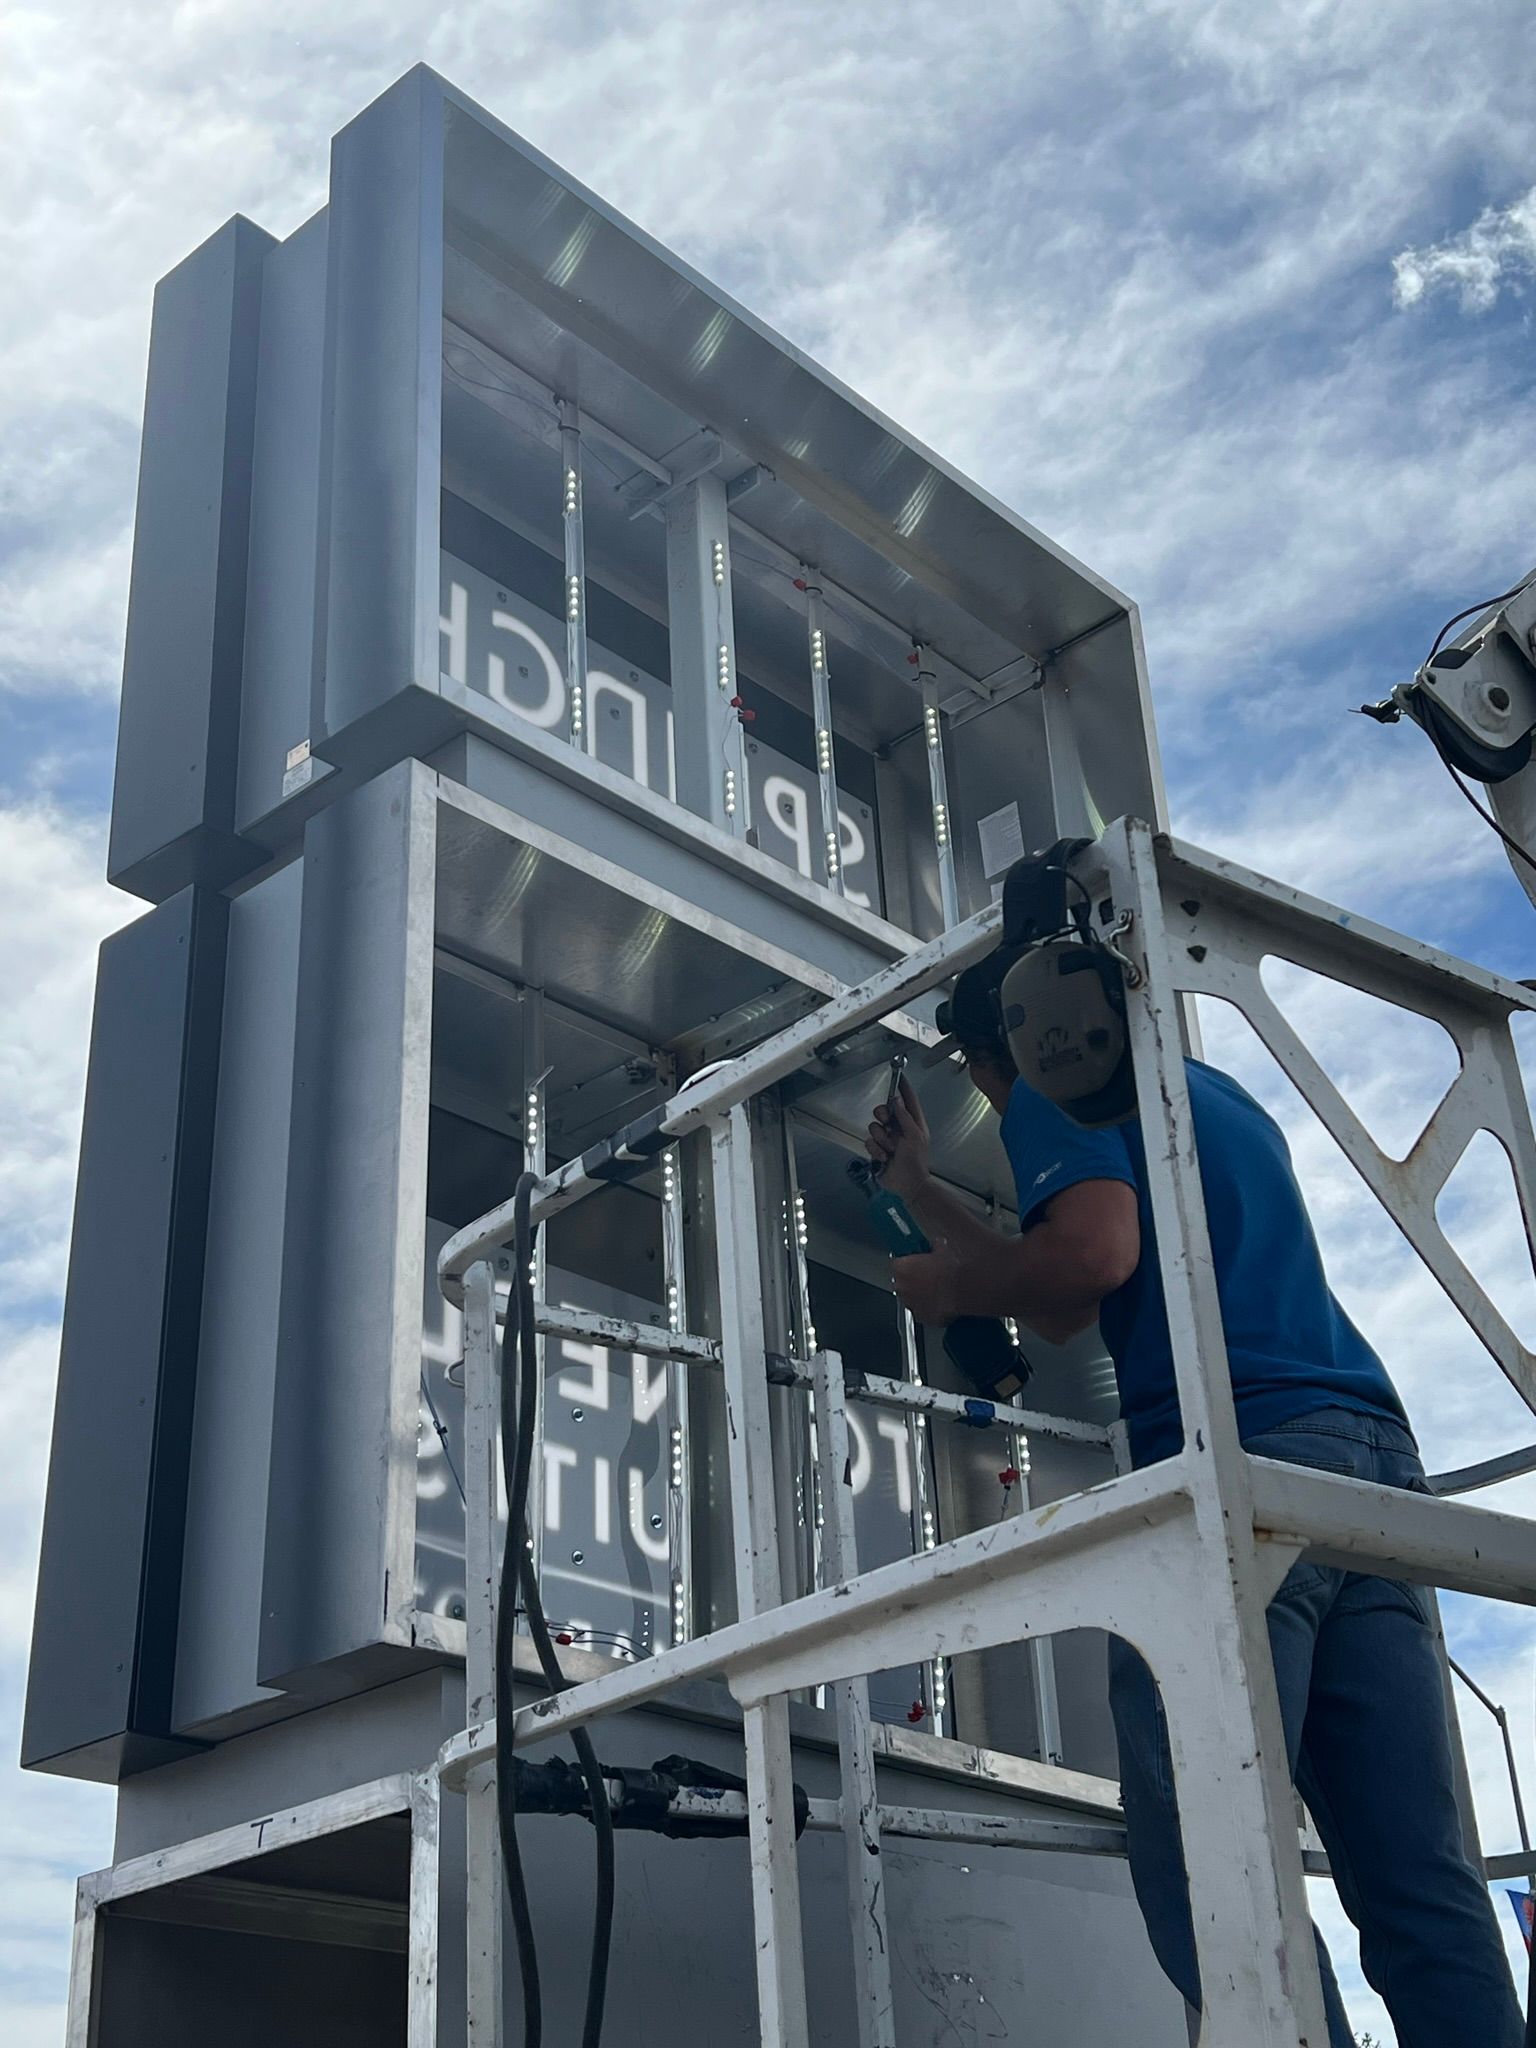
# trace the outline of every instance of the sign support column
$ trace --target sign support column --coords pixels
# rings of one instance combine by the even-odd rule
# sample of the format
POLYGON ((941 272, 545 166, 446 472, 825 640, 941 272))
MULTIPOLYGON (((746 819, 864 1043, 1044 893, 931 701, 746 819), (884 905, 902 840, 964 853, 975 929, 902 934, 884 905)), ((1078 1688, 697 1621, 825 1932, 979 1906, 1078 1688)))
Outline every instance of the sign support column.
POLYGON ((726 485, 718 473, 710 470, 667 497, 664 511, 667 541, 669 622, 677 794, 681 804, 739 839, 749 836, 750 806, 744 730, 741 722, 731 590, 730 541, 726 485))

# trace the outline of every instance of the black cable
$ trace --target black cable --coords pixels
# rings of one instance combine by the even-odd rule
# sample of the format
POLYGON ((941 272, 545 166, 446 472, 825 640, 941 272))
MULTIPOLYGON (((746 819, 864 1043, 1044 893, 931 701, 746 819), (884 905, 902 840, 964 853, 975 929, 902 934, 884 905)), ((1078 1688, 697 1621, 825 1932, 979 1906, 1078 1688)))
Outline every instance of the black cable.
MULTIPOLYGON (((532 1454, 537 1355, 533 1350, 534 1384, 527 1392, 514 1380, 513 1363, 526 1359, 522 1336, 524 1290, 514 1283, 503 1328, 500 1355, 500 1410, 502 1461, 508 1508, 498 1588, 495 1641, 498 1711, 496 1725, 496 1787, 499 1836, 522 1987, 524 2048, 542 2048, 542 2001, 536 1938, 516 1830, 516 1804, 512 1749, 514 1649, 521 1550, 527 1554, 527 1497, 532 1454), (514 1350, 513 1315, 517 1315, 518 1335, 514 1350), (519 1412, 527 1419, 528 1429, 519 1428, 519 1412)), ((533 1176, 522 1176, 516 1191, 517 1211, 525 1227, 533 1176)), ((520 1253, 523 1274, 527 1273, 527 1257, 520 1253)))
MULTIPOLYGON (((508 1510, 497 1620, 498 1714, 497 1718, 498 1810, 524 1988, 525 2048, 540 2048, 541 2014, 537 1959, 524 1879, 516 1844, 511 1752, 513 1657, 515 1626, 514 1574, 521 1588, 529 1632, 547 1683, 554 1692, 567 1688, 541 1601, 528 1533, 527 1513, 538 1383, 538 1365, 532 1273, 533 1244, 529 1205, 539 1178, 527 1172, 519 1177, 514 1196, 514 1278, 502 1340, 501 1413, 508 1510), (517 1326, 515 1392, 510 1353, 514 1313, 517 1326)), ((586 1729, 573 1730, 572 1743, 587 1791, 596 1837, 596 1883, 593 1933, 581 2048, 600 2048, 610 1954, 615 1890, 614 1837, 606 1784, 586 1729)))
POLYGON ((1441 752, 1439 756, 1455 784, 1467 801, 1503 842, 1507 849, 1528 867, 1536 872, 1536 858, 1501 826, 1491 812, 1482 805, 1452 763, 1441 752))
POLYGON ((1435 638, 1425 665, 1432 660, 1450 629, 1465 619, 1488 610, 1497 605, 1508 602, 1518 595, 1526 587, 1523 583, 1500 595, 1474 604, 1457 613, 1442 626, 1435 638))
POLYGON ((1073 920, 1073 912, 1063 909, 1069 920, 1069 925, 1063 930, 1070 930, 1074 921, 1079 935, 1091 938, 1092 896, 1078 877, 1066 866, 1054 863, 1046 863, 1045 872, 1058 874, 1077 889, 1083 900, 1083 916, 1081 920, 1073 920))
MULTIPOLYGON (((1437 753, 1453 782, 1465 799, 1502 842, 1510 853, 1527 867, 1536 872, 1536 858, 1501 825, 1491 812, 1479 801, 1455 766, 1447 757, 1431 731, 1429 735, 1437 753)), ((1466 619, 1513 600, 1527 585, 1523 583, 1500 595, 1471 605, 1448 619, 1438 632, 1423 666, 1427 668, 1452 628, 1466 619)))

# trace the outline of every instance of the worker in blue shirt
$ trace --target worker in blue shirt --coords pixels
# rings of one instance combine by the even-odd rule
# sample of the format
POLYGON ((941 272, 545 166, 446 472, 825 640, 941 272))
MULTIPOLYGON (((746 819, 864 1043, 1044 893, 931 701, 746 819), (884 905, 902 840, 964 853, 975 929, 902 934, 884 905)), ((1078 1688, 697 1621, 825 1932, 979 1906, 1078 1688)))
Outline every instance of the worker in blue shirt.
MULTIPOLYGON (((1390 2011, 1401 2048, 1520 2048, 1525 2033, 1484 1878, 1465 1851, 1455 1791, 1444 1679, 1432 1606, 1422 1588, 1300 1561, 1269 1607, 1268 1624, 1292 1774, 1325 1845, 1340 1898, 1360 1935, 1362 1968, 1390 2011)), ((963 1314, 1008 1316, 1059 1344, 1097 1322, 1115 1368, 1133 1461, 1140 1467, 1176 1453, 1183 1442, 1138 1119, 1089 1130, 1016 1076, 984 961, 959 978, 950 1012, 971 1079, 996 1111, 1018 1190, 1020 1234, 995 1232, 930 1177, 927 1122, 909 1085, 869 1128, 868 1149, 888 1188, 905 1201, 935 1249, 892 1262, 895 1291, 919 1322, 940 1326, 963 1314)), ((1424 1471, 1399 1398, 1381 1362, 1332 1295, 1281 1130, 1228 1075, 1193 1059, 1186 1069, 1239 1430, 1249 1452, 1421 1491, 1424 1471)), ((1159 1964, 1197 2012, 1200 1991, 1165 1725, 1152 1674, 1127 1643, 1111 1639, 1110 1680, 1132 1880, 1159 1964)), ((1331 2048, 1351 2048, 1354 2039, 1321 1937, 1318 1944, 1331 2048)))

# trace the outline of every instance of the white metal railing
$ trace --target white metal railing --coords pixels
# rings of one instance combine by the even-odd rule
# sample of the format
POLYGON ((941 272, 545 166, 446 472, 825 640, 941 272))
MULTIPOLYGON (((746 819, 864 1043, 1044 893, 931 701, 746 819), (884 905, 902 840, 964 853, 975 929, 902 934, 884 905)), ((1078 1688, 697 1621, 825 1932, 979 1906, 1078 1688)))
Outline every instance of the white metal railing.
MULTIPOLYGON (((1324 2038, 1322 2007, 1265 1618, 1267 1602, 1299 1556, 1505 1599, 1536 1603, 1536 1527, 1520 1517, 1248 1457, 1239 1442, 1185 1083, 1179 1002, 1184 993, 1217 995, 1242 1009, 1530 1406, 1536 1365, 1439 1231, 1433 1201, 1475 1131, 1491 1129, 1512 1159, 1529 1243, 1536 1150, 1508 1026, 1512 1013, 1536 1007, 1526 988, 1122 820, 1083 862, 1097 899, 1107 894, 1141 978, 1128 1007, 1155 1230, 1186 1441, 1178 1456, 871 1572, 857 1572, 836 1453, 849 1397, 940 1407, 949 1398, 894 1382, 849 1384, 832 1353, 786 1368, 815 1389, 832 1586, 783 1605, 774 1530, 767 1366, 747 1098, 805 1065, 822 1043, 883 1017, 979 956, 997 936, 998 911, 987 910, 678 1093, 649 1117, 547 1177, 532 1206, 539 1221, 695 1130, 709 1133, 722 1322, 719 1343, 583 1318, 585 1336, 720 1369, 726 1382, 738 1621, 515 1711, 514 1739, 546 1738, 702 1677, 724 1675, 744 1711, 761 2040, 775 2048, 802 2048, 808 2039, 785 1696, 812 1683, 835 1687, 861 2048, 892 2042, 879 1864, 880 1835, 899 1826, 874 1798, 865 1673, 1090 1626, 1129 1640, 1152 1666, 1167 1714, 1205 2005, 1206 2048, 1295 2048, 1324 2038), (1406 1162, 1387 1160, 1262 988, 1258 966, 1273 953, 1434 1018, 1456 1038, 1463 1069, 1406 1162)), ((444 1290, 467 1303, 466 1376, 472 1485, 470 1725, 441 1752, 441 1782, 471 1794, 470 2040, 494 2041, 500 1977, 489 1913, 472 1895, 495 1872, 491 1639, 495 1289, 489 1261, 512 1228, 508 1202, 452 1238, 439 1261, 444 1290)), ((901 1814, 900 1831, 953 1831, 950 1817, 901 1814)), ((1059 1420, 999 1409, 998 1420, 1067 1434, 1059 1420)))

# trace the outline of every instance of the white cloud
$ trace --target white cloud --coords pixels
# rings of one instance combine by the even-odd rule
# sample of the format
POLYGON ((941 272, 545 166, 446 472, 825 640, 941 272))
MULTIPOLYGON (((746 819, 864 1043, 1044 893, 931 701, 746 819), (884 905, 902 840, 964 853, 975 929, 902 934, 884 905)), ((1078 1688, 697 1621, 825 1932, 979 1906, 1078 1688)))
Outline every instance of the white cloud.
POLYGON ((141 907, 107 886, 100 873, 104 855, 102 820, 77 823, 47 801, 37 800, 0 811, 0 869, 7 881, 0 898, 0 956, 6 960, 9 1000, 0 1022, 0 1122, 8 1133, 0 1155, 0 1304, 60 1298, 62 1288, 97 943, 141 907))
MULTIPOLYGON (((328 135, 418 55, 432 61, 652 231, 661 235, 1143 602, 1162 696, 1252 681, 1302 626, 1331 631, 1373 597, 1384 604, 1478 577, 1515 544, 1524 510, 1517 482, 1536 454, 1518 417, 1486 420, 1490 366, 1432 356, 1374 316, 1371 283, 1471 151, 1495 179, 1530 161, 1536 117, 1515 94, 1491 104, 1482 81, 1523 56, 1521 0, 1481 7, 1478 67, 1445 65, 1443 43, 1463 26, 1449 0, 1409 0, 1392 11, 1121 0, 1088 18, 1062 0, 965 8, 962 25, 925 7, 856 1, 833 18, 807 1, 734 13, 674 0, 635 19, 535 0, 509 35, 500 9, 350 4, 326 13, 235 0, 153 16, 143 9, 23 12, 12 34, 13 161, 45 160, 60 122, 78 139, 67 166, 0 222, 0 254, 26 308, 0 358, 17 418, 60 392, 130 422, 139 408, 150 282, 238 207, 283 235, 324 199, 328 135)), ((121 614, 120 556, 93 567, 76 534, 61 533, 58 584, 83 650, 57 667, 65 686, 110 677, 121 614)), ((125 478, 117 499, 117 544, 130 516, 125 478)))
POLYGON ((6 960, 6 1002, 0 1014, 0 1200, 0 1440, 7 1456, 0 1491, 0 1884, 0 1999, 8 2040, 58 2039, 74 1874, 108 1860, 111 1799, 104 1790, 24 1775, 16 1768, 25 1659, 31 1627, 37 1546, 58 1353, 57 1305, 62 1293, 97 943, 137 908, 99 879, 105 845, 102 819, 76 820, 41 798, 0 810, 0 956, 6 960))
POLYGON ((1427 247, 1404 249, 1393 258, 1394 300, 1404 309, 1439 291, 1455 293, 1463 311, 1481 313, 1492 309, 1504 287, 1519 289, 1536 270, 1536 186, 1504 207, 1486 207, 1469 228, 1427 247))

